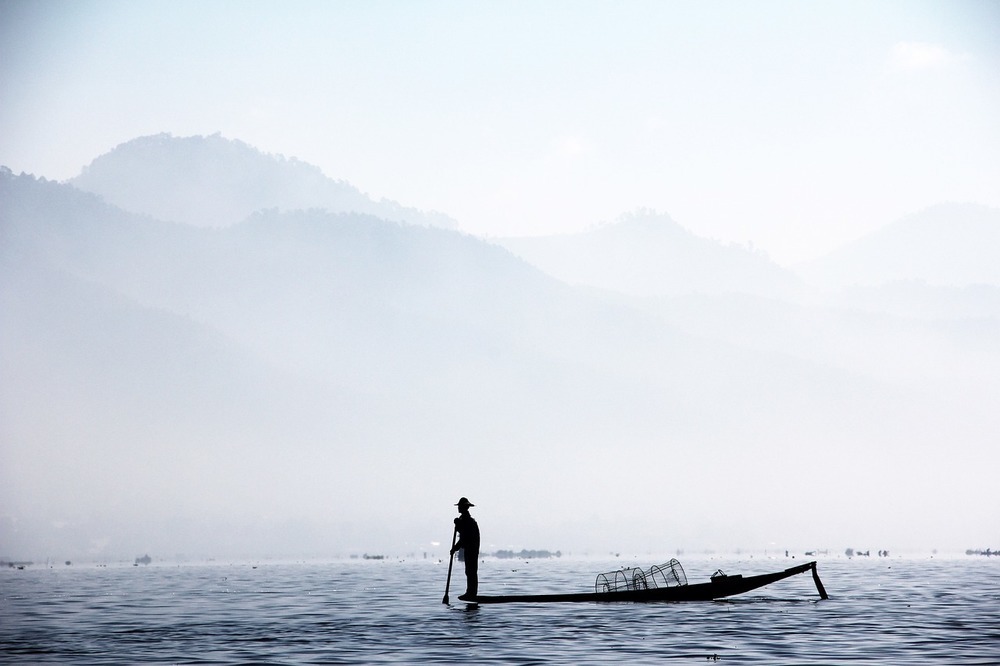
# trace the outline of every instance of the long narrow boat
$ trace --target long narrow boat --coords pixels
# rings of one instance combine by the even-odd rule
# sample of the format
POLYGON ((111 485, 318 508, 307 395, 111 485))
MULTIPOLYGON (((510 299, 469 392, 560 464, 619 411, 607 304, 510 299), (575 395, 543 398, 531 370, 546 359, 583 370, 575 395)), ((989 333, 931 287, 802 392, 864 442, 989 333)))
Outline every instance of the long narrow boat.
POLYGON ((751 576, 727 575, 719 571, 706 583, 688 584, 679 562, 673 560, 665 565, 654 567, 647 573, 639 569, 631 569, 599 575, 595 592, 560 594, 510 595, 497 596, 479 594, 474 601, 483 604, 510 603, 577 602, 642 602, 671 601, 706 601, 745 593, 810 570, 821 599, 828 599, 827 594, 818 575, 815 561, 807 563, 778 572, 751 576), (620 582, 616 586, 615 577, 620 582))

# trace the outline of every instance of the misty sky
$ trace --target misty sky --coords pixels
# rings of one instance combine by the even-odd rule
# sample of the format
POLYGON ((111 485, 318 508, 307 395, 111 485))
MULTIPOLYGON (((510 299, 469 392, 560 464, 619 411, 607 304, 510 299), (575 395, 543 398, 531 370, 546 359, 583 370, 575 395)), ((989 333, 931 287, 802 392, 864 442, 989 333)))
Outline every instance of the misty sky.
POLYGON ((74 176, 94 158, 137 136, 166 132, 179 136, 216 133, 319 166, 330 178, 347 180, 372 196, 449 214, 471 233, 494 236, 543 234, 586 229, 643 206, 665 212, 697 234, 740 243, 752 242, 782 264, 808 260, 925 206, 949 200, 1000 206, 1000 8, 996 2, 282 2, 1 2, 0 10, 0 165, 61 181, 74 176))

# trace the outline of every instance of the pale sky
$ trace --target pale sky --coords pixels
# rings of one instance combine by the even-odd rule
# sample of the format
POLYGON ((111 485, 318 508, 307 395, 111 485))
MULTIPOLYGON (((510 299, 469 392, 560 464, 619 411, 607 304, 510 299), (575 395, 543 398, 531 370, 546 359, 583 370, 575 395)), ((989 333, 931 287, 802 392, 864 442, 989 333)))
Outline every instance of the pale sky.
POLYGON ((266 152, 298 157, 378 198, 450 214, 466 232, 484 236, 529 235, 581 231, 641 207, 663 211, 697 234, 739 244, 751 242, 783 265, 813 258, 902 216, 946 200, 1000 206, 1000 2, 385 2, 92 2, 0 0, 0 165, 57 180, 73 177, 92 159, 137 136, 166 132, 179 136, 220 133, 266 152))

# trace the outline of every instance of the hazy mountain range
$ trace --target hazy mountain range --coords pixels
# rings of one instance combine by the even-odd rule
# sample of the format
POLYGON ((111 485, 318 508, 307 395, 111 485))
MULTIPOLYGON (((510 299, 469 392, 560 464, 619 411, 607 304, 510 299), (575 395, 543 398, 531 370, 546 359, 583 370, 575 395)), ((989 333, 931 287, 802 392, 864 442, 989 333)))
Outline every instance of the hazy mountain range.
POLYGON ((460 233, 449 220, 366 198, 349 185, 328 180, 316 168, 220 138, 158 136, 134 140, 99 158, 69 184, 0 171, 0 456, 0 555, 131 554, 331 555, 357 551, 421 552, 449 535, 450 507, 460 494, 474 497, 489 545, 573 549, 665 549, 769 544, 923 546, 930 539, 965 548, 999 512, 983 458, 992 456, 1000 359, 1000 288, 989 263, 966 259, 994 248, 997 210, 944 206, 916 218, 919 235, 903 221, 796 274, 756 252, 696 237, 662 214, 638 213, 595 231, 561 238, 484 240, 460 233), (933 264, 894 257, 896 244, 911 258, 926 250, 936 220, 950 259, 933 264), (886 279, 833 290, 811 286, 819 272, 828 286, 846 266, 886 279))
POLYGON ((118 146, 111 152, 97 158, 70 182, 78 188, 101 195, 106 201, 127 211, 143 213, 162 220, 182 222, 198 226, 221 227, 241 222, 250 214, 265 209, 292 210, 316 208, 336 212, 368 213, 384 219, 412 224, 456 228, 456 221, 441 213, 420 211, 388 200, 374 201, 349 183, 329 179, 316 167, 296 159, 264 154, 243 142, 225 139, 219 135, 180 138, 162 134, 135 139, 118 146))
POLYGON ((583 233, 541 237, 503 238, 495 241, 552 275, 571 284, 586 285, 637 296, 676 295, 689 293, 712 294, 736 292, 773 296, 793 297, 803 287, 797 275, 776 265, 761 252, 696 236, 665 215, 650 211, 638 211, 624 216, 617 221, 583 233))
POLYGON ((970 203, 958 204, 938 205, 893 222, 874 233, 853 242, 818 260, 796 267, 797 271, 811 282, 827 286, 860 285, 875 286, 896 281, 917 280, 938 286, 1000 285, 1000 210, 970 203))

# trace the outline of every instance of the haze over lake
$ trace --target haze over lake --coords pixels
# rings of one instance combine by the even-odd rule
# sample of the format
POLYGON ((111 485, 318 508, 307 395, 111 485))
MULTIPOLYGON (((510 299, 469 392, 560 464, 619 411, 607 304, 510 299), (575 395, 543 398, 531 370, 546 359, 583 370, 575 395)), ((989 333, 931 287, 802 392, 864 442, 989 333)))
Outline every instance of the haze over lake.
POLYGON ((0 558, 329 557, 365 553, 444 553, 458 497, 473 500, 485 550, 539 548, 585 554, 673 552, 677 549, 966 550, 1000 543, 996 437, 1000 388, 1000 94, 995 9, 974 3, 896 5, 767 3, 751 8, 686 3, 417 5, 356 3, 271 5, 82 3, 62 14, 45 2, 0 4, 3 103, 0 110, 0 381, 0 558))

